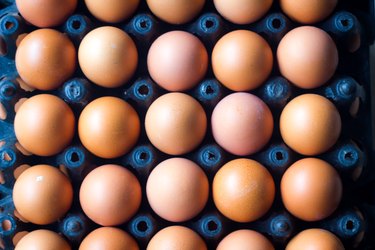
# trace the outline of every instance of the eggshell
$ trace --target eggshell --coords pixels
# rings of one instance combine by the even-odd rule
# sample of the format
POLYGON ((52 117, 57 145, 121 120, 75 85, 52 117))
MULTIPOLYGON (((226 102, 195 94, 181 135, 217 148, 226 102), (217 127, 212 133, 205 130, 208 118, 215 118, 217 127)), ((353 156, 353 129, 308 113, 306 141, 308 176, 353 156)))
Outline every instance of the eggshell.
POLYGON ((117 23, 129 18, 136 10, 139 4, 140 0, 109 0, 105 1, 97 0, 85 0, 85 3, 89 11, 95 18, 104 22, 117 23))
POLYGON ((24 236, 16 245, 15 250, 52 250, 50 249, 57 250, 71 250, 71 248, 65 239, 56 233, 49 230, 40 229, 31 232, 24 236))
POLYGON ((341 129, 341 120, 340 115, 334 104, 324 97, 314 94, 303 94, 291 100, 282 111, 280 119, 280 132, 285 143, 295 151, 301 154, 311 156, 323 153, 330 149, 336 142, 340 135, 341 129))
POLYGON ((316 158, 306 158, 298 161, 291 165, 284 174, 281 181, 281 194, 283 202, 287 210, 295 216, 306 221, 316 221, 324 219, 333 213, 337 208, 341 200, 343 188, 340 177, 336 171, 331 165, 324 161, 316 158))
POLYGON ((290 241, 286 247, 286 250, 299 250, 303 249, 320 250, 343 250, 345 249, 343 245, 339 239, 332 233, 326 230, 313 228, 314 229, 308 229, 303 231, 298 234, 290 241))
POLYGON ((220 242, 216 249, 217 250, 273 250, 275 249, 270 241, 264 236, 256 231, 243 229, 244 230, 238 230, 233 232, 229 234, 223 239, 220 242))
POLYGON ((264 166, 254 160, 242 158, 233 160, 222 166, 216 174, 213 181, 213 199, 217 208, 223 215, 232 220, 238 222, 249 222, 257 220, 265 214, 271 208, 275 195, 275 185, 272 176, 264 166))

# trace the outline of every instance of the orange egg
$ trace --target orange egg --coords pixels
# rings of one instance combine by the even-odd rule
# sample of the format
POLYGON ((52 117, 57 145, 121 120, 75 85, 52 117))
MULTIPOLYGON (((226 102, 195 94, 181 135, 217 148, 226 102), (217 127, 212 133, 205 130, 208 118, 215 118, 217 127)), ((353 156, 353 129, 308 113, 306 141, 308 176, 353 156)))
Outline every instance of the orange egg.
POLYGON ((266 168, 259 163, 253 160, 244 158, 230 161, 220 168, 216 174, 213 181, 213 199, 217 208, 223 215, 232 220, 238 222, 249 222, 257 220, 265 214, 271 208, 275 195, 275 185, 272 177, 266 168))
POLYGON ((20 43, 17 49, 15 57, 15 61, 18 73, 24 82, 31 87, 41 90, 52 90, 57 88, 74 73, 76 66, 76 50, 73 44, 66 35, 55 30, 51 29, 38 29, 28 34, 20 43))
POLYGON ((296 162, 291 166, 287 170, 284 174, 281 181, 281 193, 283 202, 286 208, 290 213, 299 218, 306 221, 315 221, 323 219, 332 214, 337 208, 341 200, 343 187, 340 177, 336 171, 331 165, 324 161, 316 158, 306 158, 296 162))
POLYGON ((217 250, 273 250, 275 249, 270 241, 264 236, 256 231, 243 229, 244 230, 238 230, 233 232, 229 234, 223 239, 220 242, 216 249, 217 250))
POLYGON ((58 234, 54 232, 49 230, 40 229, 31 232, 22 237, 15 247, 15 250, 35 250, 33 249, 42 250, 71 250, 71 248, 65 239, 58 234))
POLYGON ((285 143, 295 151, 304 155, 317 155, 325 152, 331 148, 336 142, 340 135, 341 129, 341 120, 340 115, 334 104, 324 97, 314 94, 304 94, 293 99, 286 105, 281 114, 280 121, 280 132, 285 143))
POLYGON ((258 87, 267 79, 271 72, 273 65, 273 57, 271 48, 265 40, 258 34, 247 30, 236 30, 224 35, 215 45, 212 54, 212 66, 215 77, 226 87, 234 91, 246 91, 254 89, 258 87))
POLYGON ((137 113, 131 105, 119 98, 107 96, 96 99, 87 105, 81 113, 78 124, 79 137, 82 143, 89 151, 98 156, 104 158, 115 158, 121 156, 130 151, 137 141, 140 133, 140 121, 137 113))
POLYGON ((13 199, 16 210, 25 219, 35 224, 46 225, 54 222, 61 218, 70 209, 73 198, 73 189, 69 179, 57 168, 47 165, 36 165, 25 170, 16 180, 13 190, 13 199))
POLYGON ((343 250, 345 249, 343 245, 339 239, 332 233, 326 230, 322 229, 318 229, 314 228, 315 229, 308 229, 303 231, 298 234, 290 241, 286 247, 286 250, 299 250, 303 249, 320 250, 343 250))
POLYGON ((14 129, 18 142, 28 151, 34 154, 42 156, 51 156, 60 152, 70 143, 74 135, 75 127, 75 118, 73 113, 69 106, 62 100, 54 95, 46 94, 39 94, 27 99, 19 108, 15 116, 14 123, 14 129))
POLYGON ((136 10, 139 4, 140 0, 109 0, 105 1, 97 0, 85 0, 85 3, 90 13, 94 16, 99 20, 106 22, 113 23, 117 23, 129 18, 136 10))

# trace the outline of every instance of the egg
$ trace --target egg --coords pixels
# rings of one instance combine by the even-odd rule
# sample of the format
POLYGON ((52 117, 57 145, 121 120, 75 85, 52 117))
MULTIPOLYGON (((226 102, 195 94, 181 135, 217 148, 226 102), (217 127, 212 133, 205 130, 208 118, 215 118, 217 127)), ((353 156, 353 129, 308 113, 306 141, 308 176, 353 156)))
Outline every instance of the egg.
POLYGON ((265 103, 259 98, 253 94, 240 92, 231 94, 222 99, 216 106, 213 111, 211 119, 212 131, 213 136, 216 142, 227 151, 233 154, 243 156, 255 153, 263 148, 271 138, 273 130, 273 119, 271 111, 265 103))
POLYGON ((148 244, 147 250, 159 250, 163 249, 174 250, 207 250, 207 246, 201 237, 197 233, 190 229, 186 227, 182 226, 170 226, 161 230, 155 234, 148 244))
POLYGON ((189 95, 181 93, 168 93, 161 96, 152 103, 147 111, 145 119, 145 128, 148 138, 152 144, 162 152, 172 155, 181 155, 189 152, 195 149, 202 141, 206 133, 207 121, 205 112, 199 102, 189 95))
POLYGON ((139 4, 140 0, 108 0, 104 2, 99 0, 85 0, 85 3, 89 11, 93 16, 99 20, 104 21, 102 22, 117 23, 123 21, 133 15, 137 8, 139 4))
POLYGON ((136 176, 126 168, 118 165, 108 164, 110 165, 104 165, 94 169, 85 177, 80 188, 79 195, 80 204, 84 212, 91 220, 100 225, 105 226, 112 226, 119 225, 128 221, 138 210, 140 206, 142 197, 140 184, 136 176))
POLYGON ((324 97, 316 94, 303 94, 293 99, 286 105, 281 114, 280 119, 280 130, 282 138, 287 145, 295 151, 301 154, 311 156, 323 153, 330 149, 336 142, 340 136, 341 128, 341 118, 339 113, 334 104, 324 97))
POLYGON ((234 221, 243 223, 255 221, 263 216, 271 208, 275 195, 275 185, 272 176, 266 168, 256 161, 249 159, 242 158, 230 161, 222 166, 215 175, 212 184, 213 199, 216 207, 226 217, 234 221))
POLYGON ((302 26, 292 30, 285 35, 280 42, 277 49, 277 57, 280 73, 297 87, 305 89, 311 89, 319 87, 329 81, 334 74, 337 67, 339 58, 337 49, 335 44, 331 37, 324 31, 318 28, 310 26, 302 26))
POLYGON ((267 13, 271 6, 274 0, 265 0, 261 1, 257 0, 233 0, 229 1, 223 0, 213 0, 216 9, 220 14, 222 16, 229 21, 236 24, 247 24, 252 23, 258 20, 267 13))
POLYGON ((63 150, 71 141, 74 135, 75 127, 75 117, 70 107, 62 100, 54 95, 46 94, 41 94, 28 98, 19 108, 14 119, 14 128, 16 137, 19 143, 28 151, 34 154, 42 156, 51 156, 56 154, 63 150))
POLYGON ((49 165, 36 165, 25 170, 17 179, 14 185, 13 192, 13 202, 18 213, 27 220, 35 224, 44 225, 52 223, 64 216, 71 206, 73 198, 73 189, 70 180, 58 169, 49 165))
POLYGON ((39 229, 31 232, 22 237, 15 247, 15 250, 36 250, 34 249, 43 250, 71 250, 71 248, 66 240, 58 234, 52 231, 43 229, 39 229))
POLYGON ((275 249, 270 241, 266 237, 261 234, 257 232, 252 230, 243 229, 239 230, 233 232, 229 234, 223 239, 220 242, 216 249, 217 250, 273 250, 275 249))
POLYGON ((78 123, 78 129, 79 137, 83 145, 92 153, 103 158, 115 158, 123 155, 130 151, 136 143, 139 137, 140 131, 140 120, 138 114, 131 105, 119 98, 107 96, 98 98, 88 104, 83 110, 80 115, 78 123))
POLYGON ((149 50, 147 58, 147 64, 150 75, 157 84, 168 91, 185 91, 195 86, 205 75, 208 65, 208 55, 204 45, 202 43, 196 36, 184 31, 170 31, 160 36, 154 41, 149 50))
POLYGON ((343 245, 339 239, 332 233, 326 230, 322 229, 313 228, 309 229, 303 231, 298 234, 290 241, 286 247, 286 250, 299 250, 303 249, 324 250, 343 250, 345 249, 343 245))
POLYGON ((52 90, 57 88, 63 84, 74 72, 76 68, 76 50, 73 44, 66 35, 55 30, 51 29, 38 29, 28 34, 20 43, 16 51, 15 60, 17 71, 24 82, 31 87, 41 90, 52 90))
POLYGON ((119 28, 108 26, 103 26, 90 31, 83 39, 80 44, 78 51, 78 58, 79 64, 84 74, 89 80, 98 85, 103 87, 112 88, 119 87, 128 82, 135 72, 138 64, 138 52, 134 42, 130 36, 119 28))
POLYGON ((341 179, 339 175, 333 167, 325 161, 315 158, 304 158, 291 165, 284 174, 281 181, 281 194, 283 203, 288 211, 296 217, 306 221, 316 221, 324 219, 331 215, 337 208, 341 200, 343 189, 341 179))
POLYGON ((138 244, 129 234, 122 230, 118 228, 110 227, 101 227, 91 232, 84 238, 79 247, 79 250, 102 250, 106 249, 111 250, 139 250, 138 244))
POLYGON ((182 222, 191 219, 201 212, 207 203, 209 192, 209 185, 207 177, 202 169, 192 161, 184 158, 170 158, 158 164, 152 171, 148 178, 146 187, 147 197, 149 203, 154 212, 164 219, 174 222, 182 222))
POLYGON ((36 26, 43 28, 56 26, 61 24, 67 20, 69 16, 73 13, 76 8, 77 4, 77 0, 32 0, 34 1, 26 0, 16 0, 17 8, 23 18, 28 22, 36 26))
POLYGON ((194 19, 202 10, 206 0, 146 0, 148 6, 152 13, 162 20, 168 23, 173 24, 183 24, 188 22, 194 19))

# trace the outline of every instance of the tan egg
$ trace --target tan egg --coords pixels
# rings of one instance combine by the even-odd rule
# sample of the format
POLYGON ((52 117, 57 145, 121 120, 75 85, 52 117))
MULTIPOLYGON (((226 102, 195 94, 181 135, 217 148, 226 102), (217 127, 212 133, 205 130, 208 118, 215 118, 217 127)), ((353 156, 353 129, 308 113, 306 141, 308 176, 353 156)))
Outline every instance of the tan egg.
POLYGON ((148 201, 154 212, 164 219, 174 222, 182 222, 191 219, 201 212, 207 203, 209 192, 209 185, 207 177, 202 169, 192 161, 182 158, 171 158, 162 162, 155 167, 149 176, 147 182, 146 189, 148 201))
POLYGON ((220 168, 216 174, 213 181, 213 199, 217 208, 223 215, 232 220, 238 222, 249 222, 257 220, 265 214, 271 208, 275 195, 275 185, 272 176, 264 166, 254 160, 242 158, 230 161, 220 168))
POLYGON ((108 26, 104 26, 95 29, 90 32, 84 37, 79 46, 78 55, 79 64, 86 77, 94 83, 100 86, 110 88, 119 87, 128 82, 135 72, 138 62, 138 54, 136 46, 134 42, 130 36, 119 28, 108 26))
POLYGON ((152 144, 162 152, 172 155, 179 155, 187 153, 195 149, 202 141, 205 135, 207 124, 207 120, 205 112, 199 102, 187 94, 179 93, 169 93, 160 97, 153 102, 146 113, 145 122, 145 127, 147 135, 152 144))
POLYGON ((131 105, 119 98, 106 96, 96 99, 88 104, 81 113, 78 124, 79 137, 83 145, 92 153, 103 158, 115 158, 121 156, 130 151, 137 142, 140 132, 140 121, 137 113, 131 105))
POLYGON ((263 101, 254 95, 247 93, 233 93, 222 99, 216 106, 213 111, 211 119, 212 133, 216 142, 227 151, 233 154, 243 156, 255 153, 263 148, 271 138, 273 130, 273 119, 271 111, 263 101))
POLYGON ((51 29, 38 29, 28 34, 20 43, 16 51, 15 60, 17 71, 24 82, 34 88, 41 90, 52 90, 57 88, 65 82, 74 73, 76 66, 76 50, 73 44, 66 35, 55 30, 51 29))
POLYGON ((229 1, 225 0, 214 0, 214 4, 216 9, 224 18, 233 23, 238 24, 247 24, 252 23, 258 20, 267 13, 270 8, 272 4, 273 0, 233 0, 229 1))
POLYGON ((206 0, 146 0, 148 6, 154 15, 155 15, 162 20, 171 24, 183 24, 188 22, 194 19, 202 10, 206 0))
POLYGON ((238 230, 233 232, 229 234, 223 239, 220 242, 216 249, 217 250, 273 250, 275 249, 270 241, 264 236, 256 231, 243 229, 244 230, 238 230))
POLYGON ((137 8, 139 4, 140 0, 109 0, 105 1, 97 0, 85 0, 85 3, 90 13, 99 20, 104 21, 102 22, 117 23, 123 21, 133 15, 137 8))
POLYGON ((159 250, 163 249, 168 250, 207 250, 207 246, 201 237, 197 233, 190 229, 186 227, 180 226, 170 226, 161 230, 155 234, 148 244, 147 250, 159 250))
POLYGON ((301 154, 311 156, 323 153, 330 149, 336 142, 340 135, 341 129, 341 118, 339 113, 334 104, 324 97, 314 94, 304 94, 293 99, 286 105, 281 114, 280 121, 280 132, 285 143, 295 151, 301 154))
POLYGON ((14 123, 15 134, 21 146, 31 153, 42 156, 51 156, 58 153, 68 146, 74 136, 75 126, 75 118, 73 113, 69 106, 62 100, 54 95, 46 94, 39 94, 27 99, 19 108, 15 116, 14 123))
POLYGON ((316 221, 324 219, 333 213, 337 208, 341 200, 343 188, 340 177, 336 171, 331 165, 324 161, 316 158, 306 158, 296 162, 291 166, 287 170, 284 174, 281 181, 281 193, 283 202, 286 208, 290 213, 299 218, 306 221, 316 221))
POLYGON ((129 234, 122 230, 118 228, 110 227, 102 227, 97 229, 96 229, 87 235, 83 240, 80 245, 79 250, 102 250, 106 249, 111 250, 139 250, 138 244, 129 234))
POLYGON ((280 73, 295 85, 300 88, 307 89, 311 89, 319 87, 326 83, 334 74, 338 64, 338 52, 335 44, 331 37, 324 31, 318 28, 310 26, 303 26, 294 29, 286 34, 281 40, 277 49, 277 57, 280 73))
POLYGON ((208 65, 208 54, 203 44, 196 36, 184 31, 171 31, 160 36, 154 41, 149 50, 147 60, 148 70, 153 80, 161 87, 169 91, 185 91, 195 86, 205 75, 208 65))
POLYGON ((25 170, 16 180, 13 190, 13 199, 15 207, 19 214, 27 220, 35 224, 44 225, 52 223, 61 218, 71 207, 73 196, 73 189, 69 179, 59 170, 57 168, 47 165, 36 165, 25 170))
POLYGON ((68 243, 63 237, 53 231, 41 229, 40 230, 36 230, 29 233, 23 237, 21 239, 16 245, 15 250, 52 250, 50 249, 57 250, 72 250, 68 243))
POLYGON ((79 197, 81 206, 85 214, 96 223, 103 226, 112 226, 119 225, 128 221, 139 209, 141 202, 141 186, 136 176, 126 168, 118 165, 103 165, 93 170, 86 176, 81 185, 79 197))
POLYGON ((326 230, 313 228, 314 229, 308 229, 303 231, 298 234, 290 241, 286 247, 286 250, 299 250, 303 249, 320 250, 343 250, 345 249, 341 241, 332 233, 326 230))

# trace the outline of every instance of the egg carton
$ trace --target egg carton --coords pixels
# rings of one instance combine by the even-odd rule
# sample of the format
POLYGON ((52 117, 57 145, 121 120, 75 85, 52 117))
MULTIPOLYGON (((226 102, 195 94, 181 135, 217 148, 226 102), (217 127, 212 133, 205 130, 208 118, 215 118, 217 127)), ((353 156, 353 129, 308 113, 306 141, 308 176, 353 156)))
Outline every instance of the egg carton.
MULTIPOLYGON (((231 231, 244 228, 253 229, 266 235, 278 249, 283 249, 288 241, 298 232, 306 228, 319 227, 331 231, 341 239, 347 249, 374 249, 375 202, 374 139, 374 108, 373 101, 374 91, 371 87, 369 48, 374 39, 372 1, 341 1, 333 14, 326 20, 316 25, 329 33, 338 47, 340 62, 335 75, 328 84, 313 90, 304 90, 296 88, 280 75, 275 64, 270 78, 259 88, 250 92, 261 98, 271 109, 275 122, 275 127, 271 140, 263 150, 247 157, 257 160, 267 168, 274 178, 276 187, 280 185, 281 176, 293 162, 303 157, 290 149, 284 144, 279 133, 278 122, 281 111, 290 99, 304 93, 314 93, 327 97, 338 107, 344 125, 339 140, 332 149, 317 157, 325 160, 337 169, 343 181, 344 187, 343 199, 337 211, 326 219, 316 222, 304 222, 292 216, 283 207, 278 189, 271 210, 259 220, 249 223, 236 223, 226 218, 216 210, 211 196, 203 211, 193 219, 182 224, 199 233, 206 242, 209 249, 214 249, 219 241, 231 231), (352 42, 359 38, 362 46, 354 48, 352 42)), ((81 145, 77 136, 64 151, 53 157, 26 156, 18 149, 13 127, 15 112, 14 108, 19 100, 42 92, 37 90, 28 91, 19 79, 14 60, 18 35, 30 32, 36 28, 27 24, 20 16, 13 0, 0 0, 0 178, 0 249, 13 249, 12 239, 16 233, 43 228, 62 233, 75 250, 86 234, 99 226, 85 216, 79 205, 78 190, 84 176, 96 166, 110 163, 123 165, 136 174, 142 186, 143 199, 140 210, 128 223, 118 226, 131 234, 137 241, 141 249, 145 249, 149 240, 160 229, 173 224, 158 217, 151 209, 145 197, 145 186, 149 173, 159 162, 170 157, 154 148, 147 138, 143 125, 139 141, 130 153, 116 159, 108 160, 94 156, 81 145), (66 169, 73 183, 74 197, 73 206, 66 216, 55 223, 45 226, 22 222, 15 213, 12 197, 12 190, 15 180, 14 171, 23 164, 33 165, 41 163, 48 164, 66 169)), ((266 16, 258 22, 248 25, 235 25, 223 20, 208 0, 202 14, 186 25, 169 25, 152 16, 143 0, 136 13, 129 20, 115 25, 130 34, 137 46, 139 53, 139 65, 134 77, 122 88, 106 89, 90 83, 78 68, 74 76, 56 90, 47 92, 61 98, 70 105, 77 117, 83 108, 91 101, 98 97, 108 95, 120 97, 130 103, 135 108, 143 123, 147 109, 156 98, 166 92, 153 82, 147 71, 146 56, 151 43, 160 35, 171 30, 185 30, 199 37, 209 53, 218 39, 227 32, 237 29, 248 29, 256 32, 266 39, 275 53, 279 40, 296 25, 282 13, 276 1, 266 16)), ((202 167, 211 183, 214 175, 223 164, 237 157, 226 152, 215 143, 210 130, 197 150, 182 156, 192 160, 202 167)), ((193 89, 187 92, 201 103, 208 117, 217 103, 225 96, 233 92, 220 85, 210 68, 204 79, 193 89)), ((94 28, 105 24, 90 16, 81 0, 74 14, 57 29, 67 34, 77 48, 84 35, 94 28)))

